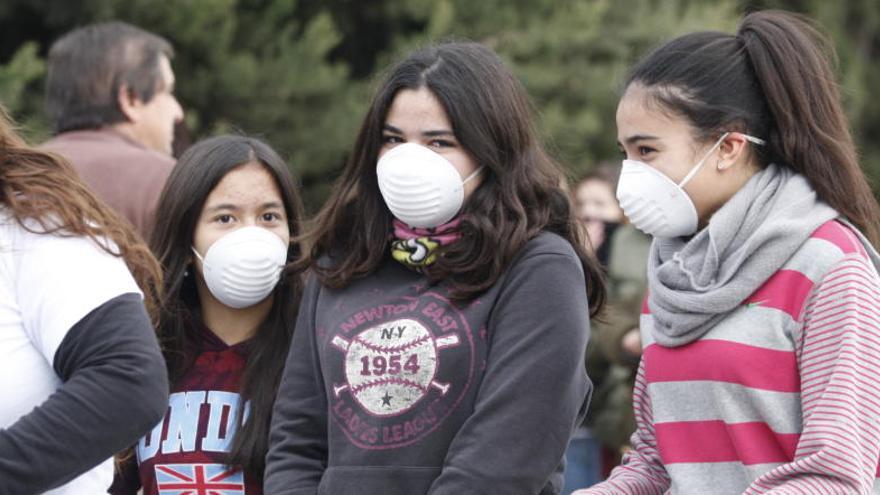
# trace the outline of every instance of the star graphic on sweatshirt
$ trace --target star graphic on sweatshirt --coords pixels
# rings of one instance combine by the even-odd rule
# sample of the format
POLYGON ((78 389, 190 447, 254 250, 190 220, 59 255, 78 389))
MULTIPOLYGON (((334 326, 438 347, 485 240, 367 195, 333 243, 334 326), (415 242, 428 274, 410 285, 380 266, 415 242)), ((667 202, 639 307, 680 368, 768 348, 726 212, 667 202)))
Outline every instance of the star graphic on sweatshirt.
POLYGON ((383 403, 383 406, 391 406, 391 401, 393 397, 389 395, 387 390, 385 394, 381 399, 383 403))

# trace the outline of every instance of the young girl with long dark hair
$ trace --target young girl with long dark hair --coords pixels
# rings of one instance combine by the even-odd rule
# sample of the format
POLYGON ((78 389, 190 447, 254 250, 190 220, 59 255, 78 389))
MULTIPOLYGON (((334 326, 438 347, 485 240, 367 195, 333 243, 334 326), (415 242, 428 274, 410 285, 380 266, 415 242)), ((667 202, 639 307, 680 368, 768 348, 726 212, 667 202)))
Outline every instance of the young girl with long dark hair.
POLYGON ((347 167, 316 222, 307 259, 315 270, 309 281, 274 413, 265 489, 272 494, 459 494, 463 493, 556 494, 561 488, 562 459, 572 431, 581 422, 591 387, 583 366, 583 352, 589 333, 589 312, 600 307, 604 292, 596 262, 587 256, 561 173, 545 152, 532 125, 529 105, 521 85, 492 51, 478 44, 451 42, 415 52, 391 69, 373 100, 347 167))
POLYGON ((284 161, 265 142, 242 136, 220 136, 197 143, 180 158, 161 195, 151 246, 165 270, 165 292, 157 327, 171 382, 171 394, 166 417, 139 442, 125 472, 117 480, 115 493, 134 493, 142 486, 146 495, 186 491, 262 494, 262 481, 272 407, 296 317, 301 286, 299 276, 282 268, 298 257, 298 245, 291 240, 299 234, 301 210, 293 179, 284 161))

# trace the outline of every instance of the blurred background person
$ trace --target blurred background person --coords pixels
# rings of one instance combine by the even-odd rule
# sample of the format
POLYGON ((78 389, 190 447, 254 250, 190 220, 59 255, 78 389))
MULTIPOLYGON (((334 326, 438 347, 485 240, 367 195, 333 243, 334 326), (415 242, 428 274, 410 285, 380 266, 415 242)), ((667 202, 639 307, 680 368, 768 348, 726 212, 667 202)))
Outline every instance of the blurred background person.
POLYGON ((300 233, 301 201, 287 164, 265 142, 243 136, 223 135, 196 143, 182 156, 171 175, 161 196, 158 212, 163 221, 157 225, 151 244, 165 270, 165 288, 158 331, 171 381, 171 395, 166 416, 136 445, 136 456, 128 456, 110 492, 117 495, 136 494, 141 487, 145 495, 203 489, 257 495, 261 494, 271 412, 296 319, 301 286, 299 275, 281 269, 300 254, 298 246, 292 239, 300 233), (195 409, 195 416, 185 414, 195 409))
POLYGON ((72 164, 82 179, 99 197, 129 221, 144 239, 149 239, 159 195, 174 164, 171 154, 176 123, 183 119, 183 111, 174 94, 175 76, 170 63, 174 53, 171 44, 162 37, 122 22, 106 22, 78 28, 58 39, 49 50, 45 105, 55 136, 43 145, 43 149, 60 154, 72 164))
POLYGON ((604 478, 619 461, 622 453, 629 447, 629 437, 636 430, 632 409, 632 396, 635 371, 641 352, 641 346, 638 327, 642 304, 647 288, 646 265, 651 239, 628 223, 617 201, 616 194, 619 167, 608 163, 600 163, 576 182, 573 191, 575 208, 589 235, 588 243, 605 269, 608 295, 607 305, 601 314, 591 320, 592 333, 586 354, 587 371, 596 386, 584 425, 577 430, 566 453, 565 493, 597 482, 604 478))
POLYGON ((27 146, 14 132, 4 110, 0 106, 0 378, 0 494, 44 493, 72 495, 105 493, 113 477, 113 454, 135 441, 159 420, 167 404, 167 380, 165 368, 146 307, 155 310, 162 277, 157 262, 130 227, 90 192, 67 163, 53 155, 27 146))
POLYGON ((623 221, 624 217, 615 195, 617 178, 619 174, 619 167, 606 163, 601 163, 592 170, 581 176, 573 188, 576 213, 579 219, 587 229, 588 239, 588 247, 594 252, 602 265, 607 267, 608 263, 611 243, 610 239, 617 228, 623 221))

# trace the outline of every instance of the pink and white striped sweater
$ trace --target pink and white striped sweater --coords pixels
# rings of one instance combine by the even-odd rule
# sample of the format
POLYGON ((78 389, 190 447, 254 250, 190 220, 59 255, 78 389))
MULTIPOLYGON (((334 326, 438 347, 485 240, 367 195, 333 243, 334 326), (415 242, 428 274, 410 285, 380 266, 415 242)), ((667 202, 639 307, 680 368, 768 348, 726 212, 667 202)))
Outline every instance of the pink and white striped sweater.
POLYGON ((606 481, 576 495, 651 494, 880 494, 880 483, 876 482, 880 449, 880 278, 864 246, 849 228, 834 220, 821 226, 774 276, 701 339, 676 348, 658 346, 651 337, 652 318, 645 305, 641 321, 644 351, 635 386, 634 404, 638 427, 632 438, 634 448, 606 481))

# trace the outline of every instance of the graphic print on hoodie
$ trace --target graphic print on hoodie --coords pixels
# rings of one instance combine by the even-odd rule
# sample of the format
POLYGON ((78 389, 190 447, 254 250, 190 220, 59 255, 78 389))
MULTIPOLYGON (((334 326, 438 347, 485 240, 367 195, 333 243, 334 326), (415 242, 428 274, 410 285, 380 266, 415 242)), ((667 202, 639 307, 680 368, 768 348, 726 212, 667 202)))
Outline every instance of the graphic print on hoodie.
MULTIPOLYGON (((193 322, 187 335, 187 352, 194 356, 192 364, 173 389, 169 399, 169 407, 163 420, 140 440, 135 448, 137 464, 129 463, 125 472, 117 473, 111 493, 115 495, 132 494, 141 486, 145 495, 175 495, 209 493, 221 493, 225 495, 260 495, 262 491, 262 473, 249 473, 226 465, 228 454, 238 427, 237 419, 242 402, 239 393, 241 380, 249 353, 250 340, 229 346, 203 324, 193 322)), ((244 403, 243 420, 247 420, 249 403, 244 403)))
POLYGON ((328 369, 333 391, 331 410, 333 417, 354 445, 366 449, 387 449, 405 446, 416 442, 434 430, 462 400, 471 385, 474 373, 474 349, 473 332, 461 313, 440 294, 429 292, 420 298, 407 296, 353 313, 334 329, 329 341, 338 352, 329 354, 328 369))

